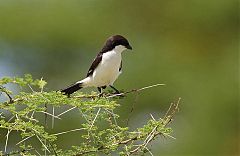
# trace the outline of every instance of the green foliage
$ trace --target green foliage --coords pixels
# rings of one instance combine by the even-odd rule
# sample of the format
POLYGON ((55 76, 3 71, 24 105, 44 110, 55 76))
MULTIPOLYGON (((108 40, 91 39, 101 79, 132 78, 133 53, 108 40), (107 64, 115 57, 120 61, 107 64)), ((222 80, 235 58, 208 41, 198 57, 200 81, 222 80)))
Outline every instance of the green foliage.
POLYGON ((8 100, 0 103, 0 128, 1 132, 6 131, 6 138, 4 150, 0 151, 1 154, 18 155, 24 155, 41 154, 45 153, 49 155, 95 155, 102 154, 111 155, 111 153, 117 151, 121 155, 130 155, 132 154, 150 152, 147 145, 159 135, 170 136, 172 129, 166 126, 171 120, 178 107, 176 104, 175 107, 171 107, 163 119, 155 119, 153 117, 142 127, 134 131, 129 131, 129 127, 120 127, 117 122, 119 117, 120 116, 114 113, 115 108, 120 106, 115 100, 105 97, 98 97, 94 92, 90 95, 79 93, 75 94, 73 97, 69 98, 60 92, 53 91, 51 92, 44 92, 43 89, 47 82, 41 79, 33 80, 31 75, 27 74, 22 78, 11 78, 7 77, 0 79, 0 93, 7 95, 8 100), (46 124, 42 123, 36 114, 41 114, 56 120, 61 118, 62 115, 71 111, 73 109, 77 109, 82 118, 81 128, 57 133, 50 133, 46 127, 46 124), (56 143, 58 136, 75 131, 80 131, 81 135, 77 138, 79 141, 79 145, 72 145, 68 150, 60 149, 56 143), (22 140, 16 143, 15 151, 8 151, 8 138, 14 130, 21 136, 22 140), (21 92, 13 98, 12 92, 5 86, 10 83, 12 83, 20 87, 25 87, 27 86, 33 91, 29 92, 21 92), (62 107, 66 105, 72 107, 59 114, 54 114, 54 112, 47 112, 47 107, 51 107, 53 109, 62 107), (39 147, 31 143, 34 138, 39 141, 42 147, 39 147))

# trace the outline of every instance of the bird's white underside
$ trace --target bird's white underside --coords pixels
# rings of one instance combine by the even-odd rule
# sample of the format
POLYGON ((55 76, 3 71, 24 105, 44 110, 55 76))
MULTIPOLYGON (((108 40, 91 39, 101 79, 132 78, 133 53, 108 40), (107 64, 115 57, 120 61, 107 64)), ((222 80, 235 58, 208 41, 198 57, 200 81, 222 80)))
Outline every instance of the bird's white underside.
POLYGON ((124 46, 121 45, 117 46, 111 51, 102 54, 102 60, 94 71, 92 75, 82 80, 77 82, 82 84, 82 87, 99 87, 113 85, 114 82, 118 77, 121 73, 121 71, 119 71, 119 69, 121 62, 122 58, 121 57, 121 53, 126 49, 124 46))

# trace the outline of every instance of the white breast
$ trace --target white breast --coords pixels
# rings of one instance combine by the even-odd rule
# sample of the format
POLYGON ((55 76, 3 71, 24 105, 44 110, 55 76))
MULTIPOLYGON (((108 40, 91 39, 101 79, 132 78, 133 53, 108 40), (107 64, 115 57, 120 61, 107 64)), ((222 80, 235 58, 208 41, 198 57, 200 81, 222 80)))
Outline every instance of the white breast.
POLYGON ((121 62, 121 53, 113 50, 106 53, 103 53, 102 58, 102 60, 98 66, 93 73, 92 78, 92 86, 99 87, 104 86, 113 85, 114 81, 118 78, 119 74, 120 74, 119 69, 121 62))

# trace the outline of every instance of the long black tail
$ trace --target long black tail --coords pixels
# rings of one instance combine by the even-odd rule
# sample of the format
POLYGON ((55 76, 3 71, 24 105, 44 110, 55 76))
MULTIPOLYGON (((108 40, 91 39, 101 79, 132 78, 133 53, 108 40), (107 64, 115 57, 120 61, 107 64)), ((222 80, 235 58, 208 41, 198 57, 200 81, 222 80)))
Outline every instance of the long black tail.
POLYGON ((82 88, 82 83, 77 83, 73 84, 69 86, 65 89, 59 90, 62 92, 66 95, 68 95, 68 96, 73 93, 82 88))

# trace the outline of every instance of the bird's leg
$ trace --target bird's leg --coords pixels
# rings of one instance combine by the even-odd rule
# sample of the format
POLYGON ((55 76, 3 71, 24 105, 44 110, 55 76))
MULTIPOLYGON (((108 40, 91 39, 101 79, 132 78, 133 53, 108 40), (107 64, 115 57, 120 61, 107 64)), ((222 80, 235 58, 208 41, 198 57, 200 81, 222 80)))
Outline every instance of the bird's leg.
POLYGON ((102 91, 101 87, 97 87, 98 90, 101 95, 102 91))
POLYGON ((111 85, 109 86, 114 90, 116 94, 120 94, 120 91, 116 89, 116 88, 111 85))
POLYGON ((103 95, 102 88, 101 87, 97 87, 97 88, 99 92, 99 97, 102 97, 103 95))

